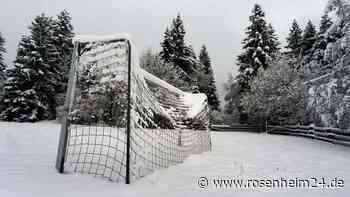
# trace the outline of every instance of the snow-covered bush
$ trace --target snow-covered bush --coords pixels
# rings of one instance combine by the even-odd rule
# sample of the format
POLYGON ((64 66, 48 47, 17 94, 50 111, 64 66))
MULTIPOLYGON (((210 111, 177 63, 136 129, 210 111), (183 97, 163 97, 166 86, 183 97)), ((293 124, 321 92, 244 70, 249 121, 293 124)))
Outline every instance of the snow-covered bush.
POLYGON ((302 82, 299 71, 295 70, 290 66, 285 58, 282 58, 274 63, 267 70, 260 69, 257 76, 250 82, 251 90, 245 94, 241 100, 241 104, 243 107, 245 113, 247 113, 251 122, 256 123, 263 120, 267 120, 271 124, 301 124, 305 118, 305 112, 304 110, 306 105, 305 98, 305 88, 302 82))

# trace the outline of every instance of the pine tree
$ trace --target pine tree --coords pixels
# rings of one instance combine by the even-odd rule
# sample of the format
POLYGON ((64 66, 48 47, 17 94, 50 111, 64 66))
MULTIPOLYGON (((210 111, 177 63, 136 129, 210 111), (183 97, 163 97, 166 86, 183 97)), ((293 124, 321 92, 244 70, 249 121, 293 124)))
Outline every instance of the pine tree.
POLYGON ((174 45, 173 47, 174 53, 175 58, 186 56, 185 54, 186 52, 187 47, 184 40, 186 32, 184 26, 183 22, 179 13, 175 19, 173 19, 172 26, 171 30, 170 31, 171 38, 174 45))
POLYGON ((5 78, 5 72, 6 66, 4 62, 4 58, 3 56, 6 51, 4 47, 5 40, 2 36, 0 32, 0 89, 1 87, 1 80, 2 82, 5 78))
POLYGON ((331 19, 328 15, 329 14, 324 14, 321 19, 319 30, 319 33, 320 35, 325 34, 332 25, 333 23, 331 19))
MULTIPOLYGON (((237 60, 237 64, 239 67, 239 76, 238 74, 237 79, 239 86, 239 96, 242 97, 250 88, 249 82, 257 75, 259 68, 265 69, 269 67, 269 63, 275 58, 279 50, 279 43, 272 27, 272 25, 268 26, 265 17, 265 13, 262 9, 260 5, 256 4, 252 10, 252 14, 249 18, 250 24, 247 29, 246 33, 247 37, 242 41, 243 47, 243 52, 238 56, 237 60)), ((239 105, 240 117, 240 122, 246 122, 246 116, 243 112, 243 108, 239 105)))
POLYGON ((322 65, 327 63, 325 62, 324 61, 324 52, 326 49, 329 42, 329 40, 327 34, 326 36, 327 32, 332 25, 333 23, 331 19, 328 15, 329 14, 324 14, 321 19, 320 25, 319 27, 319 31, 317 35, 317 39, 314 45, 312 50, 313 52, 313 60, 317 61, 315 62, 322 65))
POLYGON ((30 35, 23 38, 19 44, 17 55, 15 62, 15 67, 9 71, 9 78, 6 83, 4 97, 5 111, 2 113, 2 117, 7 120, 14 121, 34 121, 46 119, 52 119, 56 117, 56 109, 57 105, 55 97, 58 88, 58 84, 60 84, 61 74, 59 66, 59 55, 53 41, 53 33, 54 23, 53 19, 42 14, 36 17, 29 28, 30 30, 30 35))
POLYGON ((6 76, 5 77, 6 63, 5 65, 4 60, 3 56, 6 51, 4 47, 4 43, 5 41, 0 32, 0 112, 1 110, 1 103, 3 91, 3 87, 6 76))
POLYGON ((177 59, 187 56, 186 52, 188 51, 188 47, 186 45, 184 40, 186 32, 184 28, 183 22, 180 15, 178 14, 176 18, 172 20, 171 29, 167 28, 164 34, 163 42, 161 43, 162 49, 160 53, 160 57, 166 62, 173 62, 177 59))
POLYGON ((217 95, 217 90, 216 88, 214 76, 210 58, 207 50, 205 46, 206 45, 203 45, 200 51, 199 57, 199 61, 204 65, 203 72, 203 73, 206 77, 207 82, 199 86, 199 90, 207 95, 208 99, 208 102, 212 109, 215 110, 220 111, 220 102, 217 95))
POLYGON ((294 20, 292 24, 292 26, 290 30, 289 36, 287 38, 287 44, 286 48, 290 50, 292 54, 293 54, 297 57, 298 57, 301 51, 302 37, 302 30, 298 24, 296 20, 294 20))
POLYGON ((303 34, 302 43, 302 52, 303 56, 310 55, 312 52, 313 45, 315 44, 317 37, 317 33, 316 29, 311 20, 309 20, 305 28, 303 34))
POLYGON ((194 58, 194 54, 193 49, 186 45, 185 40, 185 36, 186 32, 184 26, 183 21, 179 13, 176 18, 172 22, 170 29, 168 27, 164 34, 162 43, 161 44, 162 49, 160 53, 160 57, 167 63, 172 63, 183 71, 185 75, 180 77, 190 82, 193 77, 193 73, 195 73, 197 65, 196 59, 194 58))
POLYGON ((56 94, 55 98, 58 106, 62 106, 64 104, 64 100, 67 86, 72 55, 74 45, 73 47, 72 39, 74 35, 73 31, 73 27, 71 23, 71 18, 69 14, 65 9, 59 13, 54 21, 53 35, 52 37, 55 48, 59 55, 58 64, 60 70, 60 74, 58 77, 58 81, 56 94))
POLYGON ((44 105, 40 100, 39 95, 33 87, 35 82, 35 75, 40 74, 30 66, 34 63, 39 63, 40 60, 36 59, 36 53, 32 53, 32 49, 34 48, 31 38, 27 36, 24 36, 19 43, 15 62, 14 67, 8 70, 7 76, 8 76, 4 87, 5 93, 4 91, 3 106, 4 109, 0 115, 1 119, 8 121, 31 122, 47 118, 45 114, 47 108, 44 105))
POLYGON ((33 87, 40 96, 43 104, 47 106, 48 119, 54 119, 56 116, 56 110, 57 104, 56 99, 56 95, 59 90, 60 86, 60 82, 62 78, 62 74, 60 66, 60 54, 56 47, 54 40, 54 27, 55 21, 50 17, 48 17, 43 14, 36 17, 32 23, 30 28, 31 38, 34 46, 31 52, 37 54, 36 58, 38 62, 36 62, 32 65, 27 65, 29 66, 38 73, 35 77, 35 82, 33 87))
POLYGON ((189 45, 189 46, 185 48, 185 56, 192 57, 193 59, 197 59, 197 57, 192 45, 189 45))
POLYGON ((2 98, 4 90, 3 89, 4 84, 6 77, 5 71, 6 69, 6 63, 5 65, 3 56, 6 51, 4 47, 4 43, 5 41, 0 32, 0 113, 2 110, 2 98))
POLYGON ((64 94, 65 92, 68 80, 68 75, 71 63, 72 54, 74 45, 73 47, 72 39, 74 35, 73 31, 73 27, 71 23, 71 18, 69 13, 65 10, 63 10, 57 15, 57 19, 54 22, 54 30, 53 35, 54 43, 55 47, 59 54, 59 66, 62 73, 62 78, 60 82, 62 87, 61 91, 59 93, 63 92, 64 94))
POLYGON ((174 48, 170 33, 169 28, 167 27, 163 37, 163 40, 161 44, 162 50, 160 53, 160 57, 167 63, 172 62, 172 61, 174 54, 174 48))
POLYGON ((280 43, 273 27, 271 23, 269 23, 267 27, 267 35, 268 37, 267 42, 267 46, 266 48, 268 52, 269 53, 271 58, 274 59, 276 58, 280 50, 280 43))
POLYGON ((238 56, 238 63, 240 75, 239 74, 238 78, 242 91, 249 89, 249 80, 256 75, 259 68, 262 67, 266 69, 268 67, 269 63, 275 55, 278 50, 278 41, 274 39, 276 39, 272 26, 269 29, 265 20, 265 13, 260 6, 261 5, 256 4, 253 9, 252 14, 249 18, 250 24, 248 27, 246 32, 247 36, 243 41, 243 50, 242 54, 238 56))

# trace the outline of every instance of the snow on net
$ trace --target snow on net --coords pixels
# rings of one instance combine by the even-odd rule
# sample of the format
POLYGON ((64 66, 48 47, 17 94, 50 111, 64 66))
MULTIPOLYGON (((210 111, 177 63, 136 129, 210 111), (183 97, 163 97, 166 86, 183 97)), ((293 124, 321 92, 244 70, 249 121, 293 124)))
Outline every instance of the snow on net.
POLYGON ((205 94, 192 94, 184 92, 147 72, 140 68, 134 46, 126 35, 114 35, 104 37, 94 36, 78 36, 74 38, 75 45, 74 62, 72 69, 74 73, 71 80, 73 84, 73 92, 67 97, 71 99, 69 107, 67 152, 64 166, 67 171, 71 171, 91 174, 109 179, 117 182, 126 180, 129 173, 130 181, 135 181, 159 168, 163 168, 180 163, 191 154, 201 153, 210 149, 210 134, 208 128, 209 120, 208 115, 209 111, 205 94), (127 129, 128 123, 130 128, 129 143, 130 141, 129 158, 127 152, 127 129), (128 116, 128 103, 130 103, 130 116, 128 116), (127 94, 130 87, 130 95, 127 94), (128 83, 130 75, 130 84, 128 83))

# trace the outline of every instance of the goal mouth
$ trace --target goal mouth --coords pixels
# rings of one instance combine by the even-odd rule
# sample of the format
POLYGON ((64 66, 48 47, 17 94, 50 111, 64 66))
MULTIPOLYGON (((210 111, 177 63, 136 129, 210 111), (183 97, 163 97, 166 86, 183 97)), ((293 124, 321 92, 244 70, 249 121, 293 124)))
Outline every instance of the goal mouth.
POLYGON ((189 155, 210 150, 209 109, 206 96, 202 94, 193 94, 184 92, 140 68, 134 46, 129 35, 125 34, 118 34, 106 36, 87 36, 81 35, 74 38, 74 50, 65 105, 66 110, 64 115, 57 158, 56 167, 60 172, 69 171, 91 174, 109 179, 116 182, 124 181, 129 183, 147 175, 157 169, 180 163, 189 155))

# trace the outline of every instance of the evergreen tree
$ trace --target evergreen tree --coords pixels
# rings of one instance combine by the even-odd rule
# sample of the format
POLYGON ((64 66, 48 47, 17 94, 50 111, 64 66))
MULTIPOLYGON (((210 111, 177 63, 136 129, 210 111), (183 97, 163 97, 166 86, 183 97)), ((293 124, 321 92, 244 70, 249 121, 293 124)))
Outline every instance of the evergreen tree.
POLYGON ((161 44, 162 50, 160 53, 160 57, 167 63, 172 62, 173 57, 174 55, 174 51, 173 44, 170 33, 169 28, 167 27, 163 37, 163 40, 161 44))
POLYGON ((6 77, 5 75, 6 65, 5 65, 3 56, 6 51, 4 47, 4 43, 5 41, 0 32, 0 113, 2 110, 2 101, 3 91, 3 87, 6 77))
POLYGON ((200 92, 202 92, 206 94, 208 98, 208 102, 212 109, 215 110, 220 111, 220 102, 217 96, 217 92, 213 71, 211 64, 211 60, 208 53, 206 48, 204 44, 200 51, 199 57, 199 61, 204 65, 203 72, 203 73, 206 77, 206 81, 208 81, 204 84, 201 84, 199 87, 200 92))
POLYGON ((319 27, 319 31, 317 35, 317 39, 312 50, 313 52, 313 60, 315 60, 317 64, 321 64, 322 65, 327 63, 325 62, 324 61, 324 52, 326 49, 329 42, 329 40, 327 34, 328 29, 332 26, 333 22, 332 21, 329 17, 328 14, 324 14, 321 19, 320 25, 319 27))
POLYGON ((240 75, 237 77, 241 87, 241 91, 249 90, 249 80, 256 75, 259 68, 262 67, 266 69, 278 50, 278 42, 273 30, 272 25, 269 29, 265 20, 265 13, 260 6, 261 5, 256 4, 253 9, 252 14, 249 18, 250 24, 248 27, 246 32, 247 36, 243 41, 243 50, 242 54, 238 56, 238 63, 240 75))
POLYGON ((193 59, 197 59, 196 53, 195 52, 192 46, 193 45, 189 45, 189 46, 185 48, 185 56, 192 57, 193 59))
POLYGON ((31 68, 34 62, 34 61, 39 62, 39 60, 34 57, 38 54, 31 53, 34 47, 30 37, 24 36, 19 43, 15 62, 14 67, 8 70, 7 75, 8 76, 4 87, 5 93, 4 91, 3 106, 4 109, 0 115, 1 119, 8 121, 31 122, 47 118, 45 114, 47 108, 44 105, 40 100, 39 95, 33 87, 35 82, 35 75, 39 75, 38 71, 31 68))
POLYGON ((5 40, 2 36, 0 32, 0 89, 1 87, 1 80, 2 82, 5 78, 5 72, 6 66, 4 62, 4 58, 3 56, 6 51, 4 47, 5 40))
POLYGON ((324 14, 321 19, 319 30, 319 35, 325 34, 330 27, 331 27, 333 23, 331 19, 328 15, 329 14, 324 14))
POLYGON ((45 119, 52 119, 56 117, 56 109, 57 105, 55 97, 58 90, 62 74, 59 65, 59 54, 53 42, 54 23, 53 19, 42 14, 36 17, 29 28, 30 30, 30 36, 26 36, 20 41, 15 63, 15 67, 9 71, 9 78, 6 83, 4 97, 5 110, 2 114, 3 118, 10 121, 33 121, 45 119))
POLYGON ((292 26, 290 30, 289 36, 287 38, 287 44, 286 48, 290 50, 292 54, 294 54, 297 58, 300 54, 302 41, 302 30, 299 26, 296 20, 294 20, 292 24, 292 26))
MULTIPOLYGON (((262 9, 260 5, 256 4, 252 10, 252 14, 249 18, 250 24, 247 29, 246 33, 247 37, 243 41, 243 52, 238 56, 237 60, 238 60, 237 64, 239 67, 239 76, 238 74, 237 79, 239 86, 239 93, 240 99, 250 88, 249 82, 257 75, 259 68, 266 69, 275 57, 279 50, 279 43, 272 27, 272 25, 267 25, 265 18, 265 13, 262 9)), ((241 123, 246 121, 246 117, 241 106, 239 106, 240 116, 241 123)))
MULTIPOLYGON (((74 45, 73 47, 72 39, 74 35, 73 31, 73 27, 71 23, 71 18, 69 13, 65 10, 63 10, 57 15, 57 19, 54 21, 54 25, 53 40, 56 49, 59 54, 59 58, 58 62, 61 73, 62 73, 59 86, 58 88, 59 90, 57 93, 65 94, 66 89, 68 81, 69 70, 70 68, 73 49, 74 45)), ((64 103, 59 103, 62 104, 64 103)))
POLYGON ((195 73, 196 69, 198 63, 194 57, 195 57, 192 47, 187 46, 185 42, 185 35, 186 33, 183 22, 179 13, 176 18, 172 22, 170 29, 168 27, 164 34, 162 43, 161 44, 162 49, 160 53, 160 57, 167 63, 172 63, 183 71, 185 75, 181 76, 184 80, 191 81, 193 77, 193 73, 195 73))
POLYGON ((311 21, 312 20, 309 20, 305 28, 303 34, 302 43, 302 54, 303 56, 310 55, 312 52, 313 45, 315 44, 317 37, 317 32, 315 27, 311 21))
POLYGON ((267 46, 266 48, 268 52, 269 53, 271 58, 274 59, 276 58, 280 50, 280 43, 273 27, 271 23, 269 23, 267 27, 267 35, 268 37, 267 42, 267 46))
POLYGON ((186 32, 184 28, 184 25, 180 15, 178 14, 176 18, 174 20, 173 18, 172 27, 170 33, 173 45, 174 55, 175 58, 183 57, 187 55, 186 54, 187 47, 184 40, 186 32))
POLYGON ((177 59, 187 56, 186 52, 188 51, 188 47, 186 46, 184 38, 185 38, 185 34, 186 32, 184 28, 183 22, 180 15, 178 14, 176 18, 172 20, 171 29, 167 28, 164 34, 163 42, 161 43, 162 49, 160 53, 160 57, 166 62, 173 62, 177 59))
POLYGON ((69 14, 65 9, 59 13, 54 21, 54 26, 53 37, 52 37, 55 48, 59 54, 58 58, 58 64, 60 71, 60 75, 56 77, 58 77, 58 82, 56 89, 56 93, 55 97, 57 105, 61 107, 64 105, 65 97, 68 81, 72 55, 74 45, 73 47, 72 39, 74 35, 73 31, 73 27, 71 23, 71 18, 69 14))

